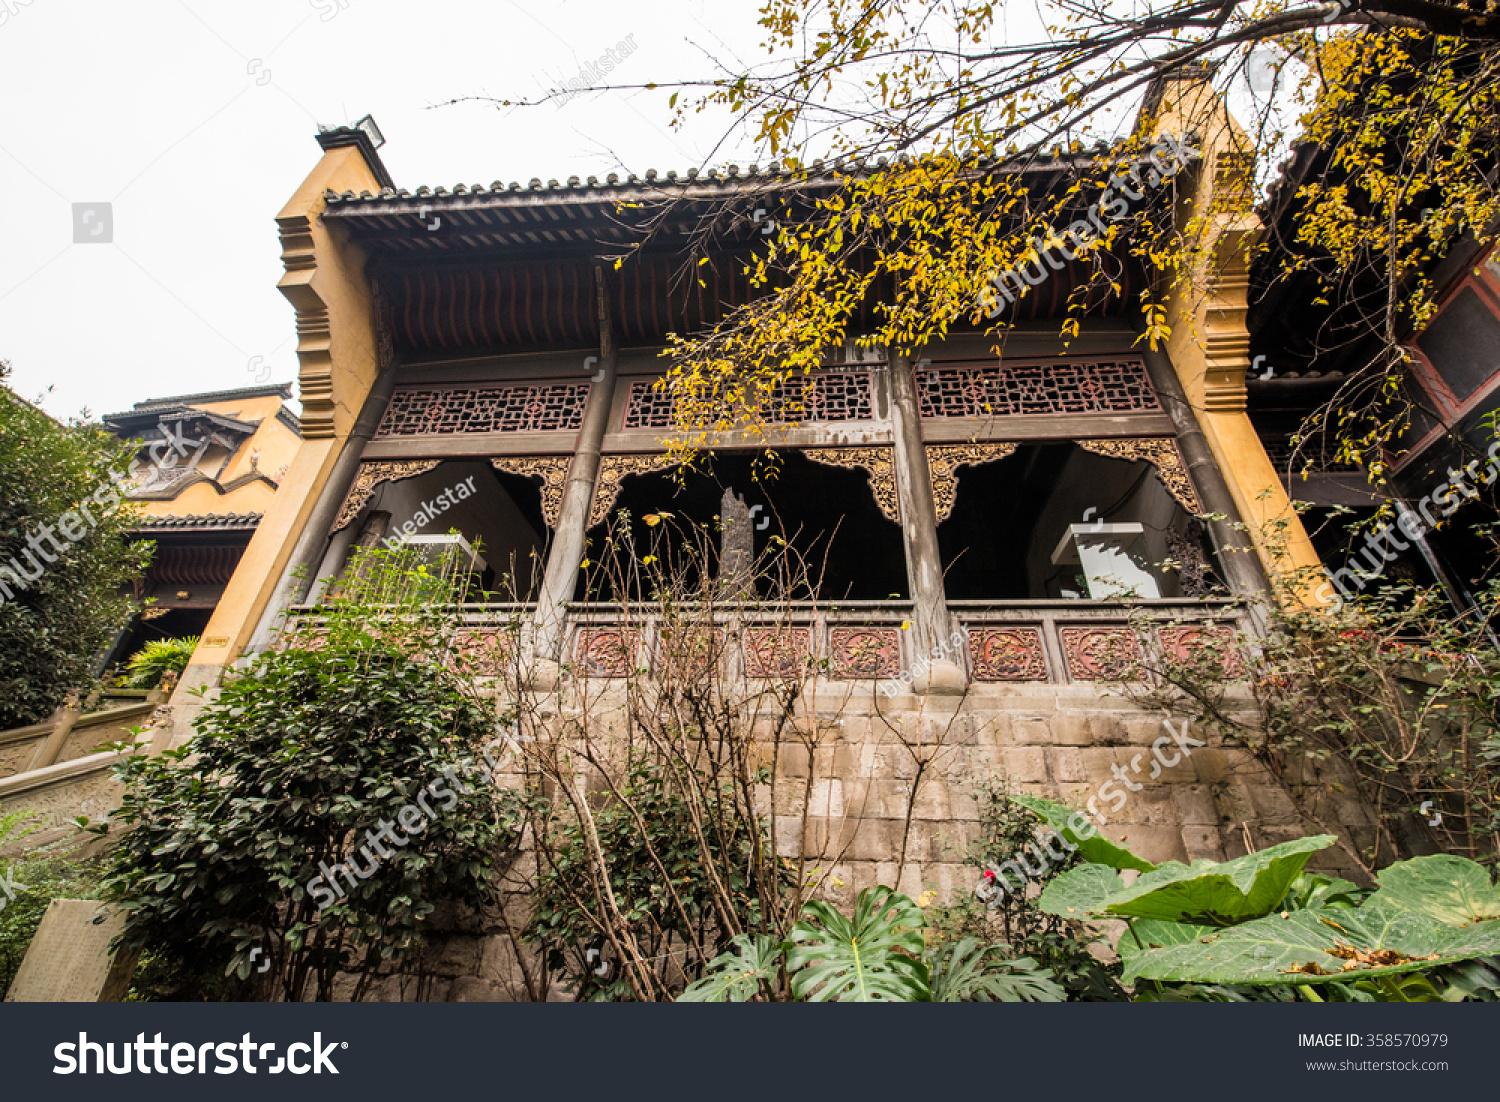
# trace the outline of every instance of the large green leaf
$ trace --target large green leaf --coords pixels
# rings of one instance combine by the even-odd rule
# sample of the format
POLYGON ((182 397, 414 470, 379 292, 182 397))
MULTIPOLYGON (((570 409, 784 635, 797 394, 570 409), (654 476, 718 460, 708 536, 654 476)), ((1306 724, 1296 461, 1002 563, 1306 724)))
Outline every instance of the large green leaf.
POLYGON ((804 905, 803 916, 793 927, 786 961, 795 997, 809 1001, 855 1001, 930 1002, 928 971, 920 957, 925 947, 925 916, 909 897, 879 885, 861 892, 851 921, 828 904, 817 900, 804 905))
POLYGON ((1038 904, 1042 912, 1079 920, 1102 913, 1114 894, 1124 890, 1123 880, 1113 869, 1101 864, 1086 864, 1071 869, 1049 882, 1039 897, 1038 904))
POLYGON ((1085 838, 1068 823, 1080 813, 1057 802, 1038 797, 1016 795, 1009 797, 1011 801, 1030 810, 1039 816, 1078 849, 1081 860, 1118 869, 1133 869, 1143 872, 1152 871, 1156 866, 1118 845, 1096 832, 1085 838))
POLYGON ((1043 893, 1040 903, 1045 912, 1083 918, 1085 914, 1156 919, 1216 926, 1232 925, 1265 915, 1278 905, 1313 853, 1333 843, 1333 836, 1322 835, 1299 839, 1224 863, 1198 861, 1189 866, 1169 861, 1125 887, 1116 874, 1099 866, 1084 866, 1055 881, 1043 893), (1086 868, 1103 870, 1075 877, 1086 868))
POLYGON ((1147 952, 1168 947, 1195 943, 1201 938, 1217 933, 1218 928, 1150 919, 1136 919, 1131 921, 1129 927, 1120 935, 1116 950, 1127 969, 1136 958, 1147 952))
MULTIPOLYGON (((1428 916, 1372 898, 1358 909, 1332 908, 1273 915, 1224 930, 1201 932, 1197 936, 1143 952, 1130 951, 1121 982, 1137 978, 1205 983, 1295 984, 1355 980, 1370 976, 1428 970, 1439 965, 1500 953, 1500 920, 1453 928, 1428 916)), ((1155 937, 1146 936, 1147 944, 1156 944, 1155 937)))
POLYGON ((709 965, 704 977, 687 988, 677 1000, 681 1002, 747 1002, 759 992, 761 981, 774 981, 781 964, 784 944, 771 937, 763 935, 752 936, 741 934, 730 940, 732 948, 714 959, 709 965))
POLYGON ((1371 898, 1371 902, 1380 901, 1395 907, 1426 915, 1445 924, 1458 927, 1500 917, 1500 890, 1493 887, 1488 870, 1472 861, 1452 855, 1434 855, 1414 858, 1394 864, 1378 874, 1379 889, 1371 898))

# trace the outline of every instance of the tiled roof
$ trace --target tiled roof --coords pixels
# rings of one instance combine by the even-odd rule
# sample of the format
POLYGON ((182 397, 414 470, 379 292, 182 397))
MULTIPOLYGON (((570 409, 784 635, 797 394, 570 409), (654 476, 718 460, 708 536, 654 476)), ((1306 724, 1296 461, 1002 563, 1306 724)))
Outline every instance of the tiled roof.
MULTIPOLYGON (((526 184, 496 180, 488 186, 457 184, 452 188, 420 186, 414 191, 386 187, 377 192, 325 192, 329 205, 369 202, 399 203, 417 199, 441 199, 451 201, 464 197, 510 197, 530 199, 540 193, 575 199, 599 199, 619 193, 647 191, 659 194, 669 191, 683 198, 714 197, 728 192, 780 182, 810 186, 832 183, 839 175, 868 175, 890 166, 891 159, 882 156, 870 162, 864 159, 828 164, 818 160, 804 170, 791 170, 774 162, 764 168, 753 164, 744 170, 733 164, 723 170, 690 168, 683 174, 648 169, 644 175, 609 173, 604 178, 571 176, 564 182, 533 178, 526 184)), ((1076 144, 1069 152, 1055 146, 1050 156, 991 156, 978 159, 975 164, 980 170, 1009 168, 1014 171, 1043 171, 1078 162, 1090 163, 1111 148, 1102 141, 1087 151, 1076 144)))
POLYGON ((108 415, 104 419, 124 417, 165 409, 208 402, 222 402, 276 395, 285 398, 292 398, 292 384, 288 382, 279 384, 273 383, 260 386, 213 392, 207 392, 150 399, 135 404, 130 410, 108 415))
POLYGON ((210 530, 247 529, 256 527, 264 514, 251 512, 242 514, 221 514, 153 516, 142 517, 134 526, 135 530, 178 529, 210 530))

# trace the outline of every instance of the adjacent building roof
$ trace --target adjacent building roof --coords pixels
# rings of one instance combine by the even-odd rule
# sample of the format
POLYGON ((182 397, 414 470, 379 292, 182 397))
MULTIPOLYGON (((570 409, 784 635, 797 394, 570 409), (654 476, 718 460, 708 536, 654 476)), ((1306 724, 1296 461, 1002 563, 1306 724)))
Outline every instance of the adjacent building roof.
POLYGON ((234 531, 254 530, 264 514, 252 512, 243 514, 163 515, 141 517, 133 527, 133 531, 186 530, 204 531, 209 530, 234 531))

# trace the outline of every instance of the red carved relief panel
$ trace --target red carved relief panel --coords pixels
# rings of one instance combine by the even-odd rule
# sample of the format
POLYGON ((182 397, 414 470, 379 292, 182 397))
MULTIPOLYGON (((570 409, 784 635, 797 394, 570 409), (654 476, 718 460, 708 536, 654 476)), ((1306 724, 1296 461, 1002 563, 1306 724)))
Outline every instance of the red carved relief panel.
POLYGON ((1034 627, 1009 628, 971 628, 968 633, 975 678, 982 681, 1047 681, 1048 671, 1040 628, 1034 627))

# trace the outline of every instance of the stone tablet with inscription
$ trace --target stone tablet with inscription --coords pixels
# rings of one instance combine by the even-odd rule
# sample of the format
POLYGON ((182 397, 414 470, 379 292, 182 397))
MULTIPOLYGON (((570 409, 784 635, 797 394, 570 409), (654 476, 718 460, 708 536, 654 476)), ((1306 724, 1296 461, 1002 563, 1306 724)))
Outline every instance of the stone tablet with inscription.
POLYGON ((128 988, 135 962, 133 953, 118 958, 110 950, 110 941, 121 932, 124 916, 115 911, 96 924, 102 905, 98 901, 57 899, 50 902, 6 997, 6 1002, 121 1002, 128 988))

